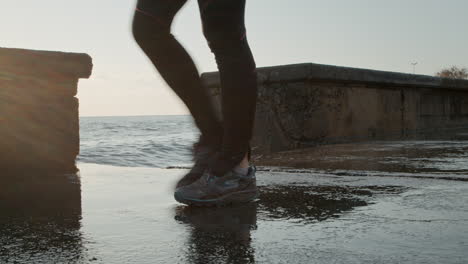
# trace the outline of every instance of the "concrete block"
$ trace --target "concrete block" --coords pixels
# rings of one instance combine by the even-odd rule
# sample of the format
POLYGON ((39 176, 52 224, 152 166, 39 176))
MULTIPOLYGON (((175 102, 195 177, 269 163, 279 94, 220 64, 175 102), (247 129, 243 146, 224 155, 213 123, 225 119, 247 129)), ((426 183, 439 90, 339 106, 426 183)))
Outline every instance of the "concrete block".
POLYGON ((3 170, 76 172, 75 160, 79 152, 79 127, 78 110, 79 104, 76 95, 79 78, 86 78, 90 76, 92 66, 91 59, 88 55, 45 51, 36 51, 0 48, 0 166, 3 170))

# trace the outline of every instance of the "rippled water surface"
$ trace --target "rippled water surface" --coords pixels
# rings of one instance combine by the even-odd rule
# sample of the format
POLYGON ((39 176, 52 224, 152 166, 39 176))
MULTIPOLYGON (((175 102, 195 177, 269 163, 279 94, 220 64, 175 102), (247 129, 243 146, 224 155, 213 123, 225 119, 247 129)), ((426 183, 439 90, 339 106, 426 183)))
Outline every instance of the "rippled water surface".
POLYGON ((196 139, 199 132, 194 125, 192 117, 187 115, 182 115, 178 116, 154 116, 120 117, 80 117, 80 154, 78 158, 78 162, 137 167, 151 167, 164 168, 170 166, 185 166, 191 163, 190 150, 191 145, 196 139))

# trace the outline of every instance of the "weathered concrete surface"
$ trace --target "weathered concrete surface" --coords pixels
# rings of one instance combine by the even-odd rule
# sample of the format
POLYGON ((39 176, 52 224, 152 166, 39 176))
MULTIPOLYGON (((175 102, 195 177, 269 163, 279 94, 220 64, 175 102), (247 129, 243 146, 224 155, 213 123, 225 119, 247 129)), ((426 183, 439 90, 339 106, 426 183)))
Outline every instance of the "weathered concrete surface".
POLYGON ((7 177, 15 180, 0 180, 0 263, 204 263, 366 263, 465 264, 468 257, 468 168, 467 163, 468 141, 423 142, 419 141, 342 145, 334 151, 330 146, 316 147, 314 168, 305 169, 298 163, 296 168, 261 166, 257 174, 260 196, 256 202, 244 205, 220 208, 192 208, 176 203, 172 193, 175 182, 188 170, 120 167, 78 163, 80 174, 66 177, 49 177, 29 175, 37 181, 27 179, 22 182, 17 177, 7 177))
MULTIPOLYGON (((258 68, 259 84, 257 110, 252 144, 256 153, 264 153, 301 148, 326 143, 353 142, 360 140, 380 140, 416 138, 456 138, 468 130, 468 80, 456 80, 427 76, 314 64, 299 64, 262 68, 258 68)), ((220 110, 220 94, 219 77, 217 73, 204 73, 202 77, 204 84, 213 91, 214 102, 220 110)))
POLYGON ((405 141, 393 141, 365 142, 350 144, 334 144, 272 153, 254 156, 253 162, 258 166, 275 167, 280 167, 288 170, 307 169, 319 172, 323 171, 352 176, 369 174, 374 176, 385 175, 393 175, 397 177, 410 176, 464 181, 468 181, 468 141, 422 141, 409 140, 405 141))
POLYGON ((75 160, 79 152, 79 132, 78 109, 77 88, 79 78, 87 78, 91 75, 92 65, 91 58, 85 54, 0 48, 0 167, 4 170, 8 169, 15 170, 55 170, 64 172, 76 171, 75 160))

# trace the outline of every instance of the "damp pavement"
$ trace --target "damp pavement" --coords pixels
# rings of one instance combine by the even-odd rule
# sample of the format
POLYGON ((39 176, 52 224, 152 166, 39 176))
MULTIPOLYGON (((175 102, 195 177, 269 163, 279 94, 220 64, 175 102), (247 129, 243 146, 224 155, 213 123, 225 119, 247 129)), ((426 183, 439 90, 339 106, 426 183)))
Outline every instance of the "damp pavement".
POLYGON ((218 208, 190 208, 173 201, 172 190, 176 180, 188 170, 184 169, 131 168, 79 163, 79 175, 2 175, 0 189, 0 263, 468 263, 468 141, 410 141, 405 142, 379 142, 348 145, 329 145, 306 150, 279 153, 258 158, 257 174, 260 196, 256 202, 242 205, 218 208))

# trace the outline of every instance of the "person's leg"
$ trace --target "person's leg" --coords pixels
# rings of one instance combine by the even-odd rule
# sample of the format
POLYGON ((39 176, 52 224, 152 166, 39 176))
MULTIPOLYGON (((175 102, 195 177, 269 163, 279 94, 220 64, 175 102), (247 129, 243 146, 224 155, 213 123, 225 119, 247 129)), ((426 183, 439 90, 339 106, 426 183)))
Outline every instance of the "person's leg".
POLYGON ((222 110, 224 132, 221 152, 213 161, 200 179, 189 185, 176 189, 174 197, 177 201, 190 205, 209 206, 252 201, 258 196, 258 190, 256 184, 256 168, 253 164, 245 170, 241 170, 240 165, 246 154, 250 157, 250 140, 252 135, 257 95, 257 88, 255 63, 246 39, 244 19, 245 0, 198 0, 202 17, 204 33, 216 58, 221 78, 222 110))
POLYGON ((207 90, 202 86, 198 71, 191 58, 186 51, 171 33, 171 25, 175 15, 181 7, 185 4, 186 0, 138 0, 135 14, 133 22, 133 34, 136 41, 152 62, 163 78, 186 105, 194 118, 195 123, 201 132, 201 142, 214 145, 221 144, 223 131, 221 123, 217 118, 207 90))
POLYGON ((235 166, 247 167, 246 155, 250 157, 250 141, 252 136, 257 98, 257 79, 255 62, 247 41, 244 17, 246 0, 198 0, 203 26, 203 32, 214 55, 218 66, 221 80, 221 95, 223 126, 223 139, 221 157, 212 168, 215 175, 223 175, 235 166))

